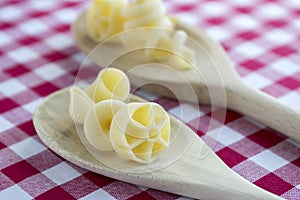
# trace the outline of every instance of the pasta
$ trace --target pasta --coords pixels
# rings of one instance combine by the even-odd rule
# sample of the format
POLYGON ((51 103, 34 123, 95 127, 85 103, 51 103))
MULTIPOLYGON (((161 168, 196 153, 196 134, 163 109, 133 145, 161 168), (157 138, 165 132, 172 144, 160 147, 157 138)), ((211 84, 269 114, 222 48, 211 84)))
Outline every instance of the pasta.
POLYGON ((121 41, 124 46, 129 49, 136 48, 141 48, 145 47, 146 39, 153 29, 151 28, 157 27, 155 28, 173 29, 174 25, 170 18, 167 17, 165 9, 162 6, 161 0, 137 0, 125 6, 122 10, 122 13, 126 20, 124 23, 124 30, 130 30, 138 28, 145 28, 144 30, 140 29, 137 31, 131 31, 128 33, 123 34, 120 38, 121 41))
POLYGON ((112 146, 116 153, 126 159, 135 161, 141 163, 149 163, 155 160, 157 157, 165 148, 169 146, 170 138, 170 119, 168 115, 164 109, 159 105, 155 103, 130 103, 120 109, 113 118, 111 125, 110 136, 112 146))
POLYGON ((163 64, 167 64, 177 69, 190 69, 194 61, 194 51, 186 46, 185 44, 187 37, 186 33, 183 31, 177 31, 173 34, 169 31, 174 29, 174 24, 171 19, 167 16, 160 0, 136 0, 136 1, 123 8, 122 13, 126 20, 124 24, 124 30, 130 30, 138 28, 145 28, 123 34, 120 38, 123 45, 130 50, 143 48, 150 49, 146 51, 149 58, 155 61, 167 61, 163 64))
POLYGON ((190 69, 193 63, 195 63, 194 58, 194 51, 185 45, 186 39, 187 41, 187 36, 185 32, 181 30, 174 32, 173 37, 172 37, 165 32, 158 30, 152 32, 146 40, 146 46, 155 48, 147 51, 150 57, 154 60, 158 61, 163 60, 167 60, 166 63, 177 69, 190 69))
POLYGON ((121 13, 122 8, 126 5, 126 0, 93 0, 89 8, 87 9, 86 20, 88 34, 90 38, 98 42, 104 40, 113 35, 123 31, 123 24, 125 20, 121 13))
POLYGON ((74 86, 69 89, 70 94, 70 98, 69 111, 71 117, 74 121, 74 122, 79 124, 83 124, 84 120, 85 117, 88 111, 93 107, 94 103, 92 100, 81 88, 77 87, 74 86))
POLYGON ((102 151, 109 151, 113 150, 110 140, 110 127, 112 119, 115 114, 121 107, 125 105, 122 101, 110 99, 109 100, 105 100, 98 103, 91 109, 90 110, 87 114, 84 121, 84 132, 87 139, 90 144, 96 148, 102 151))
POLYGON ((129 80, 126 74, 120 70, 115 68, 105 68, 99 73, 95 81, 89 86, 85 89, 88 95, 92 98, 95 103, 97 103, 103 100, 110 99, 116 99, 122 101, 126 100, 128 98, 130 90, 130 85, 129 80))

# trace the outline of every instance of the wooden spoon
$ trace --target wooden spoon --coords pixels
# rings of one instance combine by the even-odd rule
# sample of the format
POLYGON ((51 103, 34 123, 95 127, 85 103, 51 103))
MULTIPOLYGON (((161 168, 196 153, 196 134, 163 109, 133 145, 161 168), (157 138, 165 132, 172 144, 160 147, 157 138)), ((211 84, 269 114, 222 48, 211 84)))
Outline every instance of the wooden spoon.
POLYGON ((72 29, 75 41, 80 49, 94 62, 102 67, 111 66, 119 68, 127 72, 131 82, 134 85, 144 85, 141 83, 152 83, 145 86, 146 89, 158 94, 174 98, 174 94, 169 89, 174 87, 177 93, 175 97, 181 100, 190 101, 198 103, 226 107, 251 117, 256 120, 270 127, 295 140, 300 142, 300 111, 294 109, 280 102, 275 98, 260 91, 246 85, 238 75, 226 53, 219 43, 216 42, 198 28, 189 26, 179 21, 176 22, 176 30, 184 30, 189 36, 195 40, 198 46, 191 44, 192 48, 196 49, 196 56, 197 60, 194 68, 190 70, 178 70, 177 73, 179 73, 188 81, 183 81, 169 73, 173 70, 146 65, 151 61, 145 57, 144 51, 134 51, 127 53, 120 43, 111 44, 105 42, 99 45, 90 39, 86 33, 85 18, 85 12, 83 12, 72 25, 72 29), (192 95, 186 93, 186 85, 190 85, 198 98, 192 98, 192 95), (147 64, 139 70, 131 70, 134 66, 147 64))
MULTIPOLYGON (((69 115, 69 93, 67 88, 54 93, 46 98, 42 104, 35 110, 33 118, 34 125, 39 137, 47 146, 62 157, 79 166, 99 174, 127 182, 190 197, 204 199, 239 199, 252 200, 283 199, 262 189, 247 181, 234 172, 222 162, 194 132, 184 124, 171 116, 172 132, 179 131, 178 133, 186 137, 194 137, 193 142, 180 158, 171 165, 159 170, 145 173, 130 173, 126 171, 113 169, 104 165, 94 158, 87 150, 78 136, 74 123, 69 115), (202 151, 210 153, 201 158, 202 151)), ((139 97, 133 96, 131 101, 142 101, 139 97)), ((180 145, 174 147, 180 148, 180 145)))

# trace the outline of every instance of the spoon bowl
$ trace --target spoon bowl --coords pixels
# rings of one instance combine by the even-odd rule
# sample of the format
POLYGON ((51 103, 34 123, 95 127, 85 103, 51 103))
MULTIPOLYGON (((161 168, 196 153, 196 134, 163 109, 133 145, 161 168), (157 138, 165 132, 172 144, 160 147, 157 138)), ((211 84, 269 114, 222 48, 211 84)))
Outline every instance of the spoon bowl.
MULTIPOLYGON (((185 31, 190 38, 188 46, 196 52, 196 61, 192 69, 188 70, 175 70, 168 67, 164 67, 158 66, 146 57, 144 49, 125 49, 120 43, 105 41, 99 44, 90 39, 86 33, 85 16, 85 12, 82 12, 72 26, 72 30, 75 41, 80 49, 87 55, 90 60, 103 67, 112 66, 121 69, 126 72, 132 84, 139 86, 144 85, 143 88, 160 95, 175 98, 174 93, 177 99, 191 102, 228 108, 248 116, 262 123, 299 142, 300 142, 300 111, 292 108, 282 103, 275 98, 251 87, 244 83, 235 70, 229 58, 221 45, 213 40, 203 31, 198 28, 190 26, 175 19, 175 29, 185 31), (193 93, 186 91, 187 84, 193 89, 193 93), (167 88, 172 88, 174 92, 170 92, 167 88), (184 78, 179 79, 178 74, 184 78), (135 66, 143 66, 137 68, 135 66)), ((120 34, 130 34, 130 32, 120 34)), ((134 30, 138 32, 143 30, 134 30)))
MULTIPOLYGON (((34 125, 39 137, 52 150, 67 160, 81 167, 99 174, 127 182, 139 185, 169 192, 194 198, 205 199, 239 199, 252 200, 281 199, 281 198, 262 189, 252 184, 241 177, 224 164, 209 148, 191 129, 181 122, 172 117, 172 129, 179 130, 178 134, 192 139, 192 143, 185 151, 180 154, 174 162, 163 168, 141 173, 130 172, 127 170, 112 168, 100 162, 92 156, 86 148, 76 130, 75 125, 70 116, 68 110, 70 98, 68 89, 63 89, 48 96, 40 106, 35 110, 33 118, 34 125), (201 152, 211 152, 203 157, 201 152)), ((143 101, 134 95, 130 100, 137 101, 143 101)), ((173 148, 181 149, 180 144, 176 144, 173 148)))

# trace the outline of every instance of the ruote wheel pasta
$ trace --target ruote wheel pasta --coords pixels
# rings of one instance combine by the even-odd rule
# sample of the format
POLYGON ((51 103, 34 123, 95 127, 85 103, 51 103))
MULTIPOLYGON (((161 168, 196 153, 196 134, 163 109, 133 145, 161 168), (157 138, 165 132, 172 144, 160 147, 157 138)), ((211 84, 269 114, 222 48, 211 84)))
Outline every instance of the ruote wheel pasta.
POLYGON ((92 100, 85 92, 85 91, 78 87, 76 87, 74 86, 69 89, 70 94, 70 98, 69 111, 71 117, 74 121, 74 122, 79 124, 83 124, 85 116, 89 110, 90 109, 94 106, 94 102, 92 100))
POLYGON ((126 104, 118 100, 108 99, 110 100, 105 100, 98 103, 93 106, 93 107, 87 114, 84 121, 84 132, 87 139, 90 144, 96 148, 102 151, 109 151, 113 150, 110 139, 110 128, 113 116, 114 116, 121 107, 125 105, 126 104))
POLYGON ((93 0, 93 1, 87 11, 86 20, 88 34, 93 40, 97 41, 101 41, 113 35, 123 31, 123 24, 125 19, 122 17, 121 12, 122 8, 126 5, 126 1, 124 0, 93 0))
POLYGON ((135 161, 141 163, 149 163, 155 160, 160 153, 167 147, 169 146, 170 140, 170 119, 168 115, 164 109, 159 105, 155 103, 130 103, 120 109, 113 118, 111 125, 110 136, 111 141, 113 149, 121 156, 126 159, 135 161))
POLYGON ((128 97, 130 90, 130 85, 129 80, 125 73, 118 69, 114 68, 105 68, 99 73, 95 81, 89 86, 88 86, 85 90, 89 96, 93 99, 95 103, 108 99, 116 99, 122 101, 126 100, 128 97))

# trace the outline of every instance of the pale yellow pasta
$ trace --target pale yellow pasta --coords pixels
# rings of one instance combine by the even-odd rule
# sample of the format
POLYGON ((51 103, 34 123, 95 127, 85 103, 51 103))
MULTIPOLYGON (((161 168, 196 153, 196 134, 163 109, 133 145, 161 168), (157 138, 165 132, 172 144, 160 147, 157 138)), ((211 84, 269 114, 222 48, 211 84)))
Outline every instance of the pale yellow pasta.
POLYGON ((122 13, 125 18, 126 16, 126 21, 124 24, 124 29, 127 30, 144 27, 156 27, 173 28, 173 24, 170 19, 166 16, 166 12, 164 6, 163 8, 161 0, 135 0, 137 1, 132 2, 122 9, 122 13))
POLYGON ((177 69, 190 69, 194 63, 194 51, 185 45, 187 39, 187 35, 184 31, 180 30, 175 32, 172 37, 168 33, 160 31, 153 31, 149 36, 146 41, 146 46, 155 48, 152 50, 148 50, 148 55, 154 60, 159 61, 163 60, 167 60, 167 64, 177 69))
POLYGON ((70 98, 69 111, 71 117, 74 121, 74 122, 79 124, 83 124, 84 120, 85 117, 88 111, 93 107, 94 103, 92 100, 81 88, 77 87, 74 86, 69 89, 70 94, 70 98))
POLYGON ((149 103, 130 103, 120 109, 114 116, 111 124, 110 137, 112 146, 116 153, 126 159, 135 161, 141 163, 149 163, 157 159, 158 155, 167 147, 169 146, 170 140, 170 118, 164 109, 159 104, 147 102, 149 103))
POLYGON ((119 33, 123 31, 123 24, 125 20, 121 13, 122 8, 126 6, 126 0, 93 0, 91 4, 87 10, 86 17, 87 30, 88 34, 93 40, 97 41, 101 41, 115 34, 119 33))
POLYGON ((110 140, 110 128, 113 116, 114 116, 121 107, 125 105, 122 101, 110 99, 109 100, 105 100, 100 102, 96 104, 95 105, 87 114, 84 121, 84 132, 87 139, 90 144, 97 149, 101 150, 102 151, 109 151, 113 150, 110 140))
POLYGON ((126 17, 126 21, 124 24, 124 30, 131 30, 137 28, 149 28, 147 29, 140 29, 136 31, 131 31, 127 34, 123 34, 120 38, 122 43, 126 48, 131 49, 149 48, 152 50, 147 50, 146 52, 150 59, 157 61, 164 61, 164 63, 177 69, 190 69, 194 63, 194 51, 185 45, 187 38, 185 31, 176 31, 172 36, 170 31, 166 31, 174 28, 174 24, 171 19, 167 16, 164 8, 163 8, 161 0, 137 0, 122 9, 122 14, 126 17))
POLYGON ((96 79, 92 84, 85 89, 88 95, 92 98, 95 103, 108 99, 115 99, 123 101, 127 99, 129 95, 130 89, 130 85, 129 80, 126 74, 120 70, 115 68, 106 68, 102 70, 101 70, 96 79))
POLYGON ((123 34, 120 38, 123 45, 128 48, 132 49, 133 48, 141 48, 145 47, 146 39, 151 32, 154 27, 158 28, 173 29, 174 25, 171 19, 167 15, 166 17, 166 12, 162 4, 161 0, 137 0, 131 3, 130 3, 122 9, 122 13, 126 20, 124 24, 124 30, 130 30, 138 28, 149 28, 143 30, 135 31, 131 31, 127 34, 123 34))

